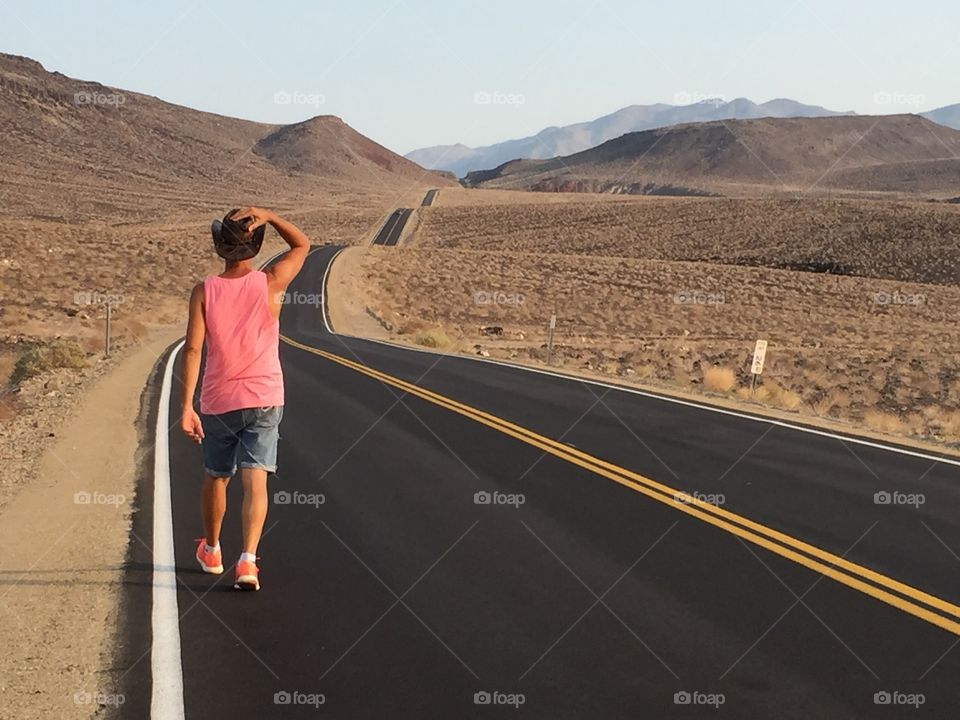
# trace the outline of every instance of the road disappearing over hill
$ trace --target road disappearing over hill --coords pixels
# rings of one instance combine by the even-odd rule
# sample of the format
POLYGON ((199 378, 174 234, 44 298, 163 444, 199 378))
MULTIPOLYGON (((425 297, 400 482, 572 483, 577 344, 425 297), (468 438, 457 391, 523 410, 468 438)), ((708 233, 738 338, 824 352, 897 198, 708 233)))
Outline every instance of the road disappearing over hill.
POLYGON ((396 245, 413 210, 410 208, 399 208, 390 215, 374 238, 373 243, 375 245, 393 246, 396 245))

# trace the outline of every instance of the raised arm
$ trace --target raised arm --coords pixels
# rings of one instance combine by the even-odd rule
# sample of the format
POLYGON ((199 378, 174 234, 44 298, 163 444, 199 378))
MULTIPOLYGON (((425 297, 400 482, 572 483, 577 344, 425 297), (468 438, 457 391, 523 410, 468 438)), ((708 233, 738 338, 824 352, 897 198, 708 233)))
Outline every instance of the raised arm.
POLYGON ((237 211, 231 219, 239 221, 248 220, 247 232, 251 233, 257 228, 267 223, 271 224, 278 233, 291 248, 266 271, 273 292, 283 291, 300 271, 310 248, 309 238, 296 226, 272 211, 254 207, 247 207, 237 211))

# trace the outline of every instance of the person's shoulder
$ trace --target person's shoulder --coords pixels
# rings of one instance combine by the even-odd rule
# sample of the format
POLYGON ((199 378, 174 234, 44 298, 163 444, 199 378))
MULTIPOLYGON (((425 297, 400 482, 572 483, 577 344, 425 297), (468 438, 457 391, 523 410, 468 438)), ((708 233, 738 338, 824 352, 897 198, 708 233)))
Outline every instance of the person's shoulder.
POLYGON ((203 279, 194 285, 191 291, 191 301, 198 299, 202 301, 204 296, 205 290, 205 286, 209 277, 203 279))

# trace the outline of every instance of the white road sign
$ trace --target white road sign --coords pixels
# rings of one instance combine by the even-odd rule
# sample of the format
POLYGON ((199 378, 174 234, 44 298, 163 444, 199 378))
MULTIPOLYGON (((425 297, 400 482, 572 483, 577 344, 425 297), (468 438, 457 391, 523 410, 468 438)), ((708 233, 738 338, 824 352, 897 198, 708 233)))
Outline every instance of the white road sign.
POLYGON ((751 371, 754 375, 758 375, 762 373, 764 365, 768 342, 765 340, 758 340, 755 347, 752 364, 751 371))

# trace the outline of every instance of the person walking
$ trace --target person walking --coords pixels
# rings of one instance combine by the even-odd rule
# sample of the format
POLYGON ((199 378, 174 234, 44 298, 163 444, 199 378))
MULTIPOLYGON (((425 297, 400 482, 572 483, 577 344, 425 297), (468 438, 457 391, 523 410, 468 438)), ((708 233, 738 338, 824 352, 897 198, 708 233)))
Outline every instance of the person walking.
POLYGON ((300 229, 275 213, 255 206, 233 210, 210 226, 216 252, 225 262, 224 271, 197 284, 191 291, 187 332, 183 353, 182 431, 202 448, 204 474, 200 503, 204 534, 197 547, 196 558, 203 572, 221 575, 223 568, 220 534, 226 507, 226 486, 238 470, 242 487, 242 551, 236 564, 235 589, 257 591, 260 587, 257 551, 268 509, 267 474, 276 471, 279 428, 284 406, 283 374, 279 358, 279 315, 287 287, 302 268, 310 247, 310 241, 300 229), (253 268, 252 261, 261 249, 267 223, 273 227, 291 248, 265 271, 253 268), (193 404, 204 346, 206 350, 198 413, 193 404))

